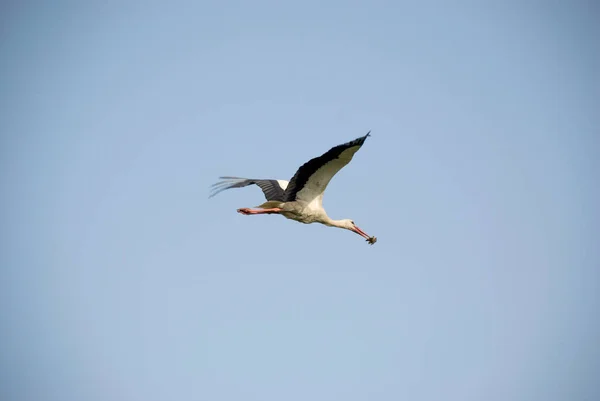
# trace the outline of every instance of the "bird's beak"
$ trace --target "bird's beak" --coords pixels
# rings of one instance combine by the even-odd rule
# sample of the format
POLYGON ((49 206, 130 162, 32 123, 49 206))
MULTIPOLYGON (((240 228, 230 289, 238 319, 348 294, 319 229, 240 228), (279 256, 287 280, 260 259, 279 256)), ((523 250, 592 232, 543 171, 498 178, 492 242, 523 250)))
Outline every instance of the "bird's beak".
POLYGON ((378 240, 377 239, 376 237, 372 237, 370 236, 357 226, 353 226, 355 227, 351 230, 365 238, 367 242, 371 245, 376 244, 374 243, 378 240))
POLYGON ((365 238, 365 239, 369 239, 371 237, 361 229, 359 227, 355 226, 354 225, 353 231, 358 234, 365 238))

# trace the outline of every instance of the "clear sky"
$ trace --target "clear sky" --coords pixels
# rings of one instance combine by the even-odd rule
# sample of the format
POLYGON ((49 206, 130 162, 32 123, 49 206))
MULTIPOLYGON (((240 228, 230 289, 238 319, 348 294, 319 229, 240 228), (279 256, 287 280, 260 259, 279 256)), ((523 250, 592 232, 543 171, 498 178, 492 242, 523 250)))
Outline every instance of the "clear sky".
POLYGON ((501 2, 477 3, 373 1, 256 1, 220 2, 5 2, 0 13, 1 252, 0 309, 0 400, 91 401, 243 400, 578 401, 600 399, 600 290, 599 211, 600 9, 591 2, 501 2), (372 247, 350 231, 297 223, 278 216, 242 216, 234 210, 264 202, 258 187, 226 191, 208 200, 209 186, 221 175, 289 179, 301 164, 336 145, 363 135, 372 129, 372 136, 329 186, 323 203, 332 219, 350 218, 379 241, 372 247))

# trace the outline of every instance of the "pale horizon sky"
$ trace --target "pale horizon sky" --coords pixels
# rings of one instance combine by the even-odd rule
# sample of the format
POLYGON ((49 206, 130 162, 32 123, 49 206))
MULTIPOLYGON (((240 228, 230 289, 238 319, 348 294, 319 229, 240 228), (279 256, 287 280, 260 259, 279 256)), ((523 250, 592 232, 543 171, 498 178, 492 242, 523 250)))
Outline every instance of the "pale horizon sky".
POLYGON ((260 1, 248 2, 11 3, 0 7, 0 106, 2 209, 0 300, 0 399, 8 401, 326 400, 495 401, 589 401, 600 399, 600 300, 599 203, 600 14, 597 5, 579 1, 556 5, 510 1, 488 6, 467 2, 289 2, 260 1), (373 135, 328 187, 323 204, 333 219, 349 218, 379 241, 372 247, 350 232, 318 225, 303 225, 277 216, 241 216, 234 211, 264 202, 259 188, 230 189, 209 200, 209 187, 222 175, 288 180, 303 162, 371 130, 373 135))

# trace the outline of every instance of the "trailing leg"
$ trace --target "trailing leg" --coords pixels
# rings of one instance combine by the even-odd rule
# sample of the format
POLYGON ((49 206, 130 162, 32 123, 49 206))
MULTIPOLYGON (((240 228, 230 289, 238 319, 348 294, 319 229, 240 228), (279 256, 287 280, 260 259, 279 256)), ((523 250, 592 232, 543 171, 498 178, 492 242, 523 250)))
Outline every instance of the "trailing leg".
POLYGON ((237 210, 237 212, 245 215, 262 214, 278 214, 283 210, 280 208, 257 209, 244 208, 241 208, 237 210))

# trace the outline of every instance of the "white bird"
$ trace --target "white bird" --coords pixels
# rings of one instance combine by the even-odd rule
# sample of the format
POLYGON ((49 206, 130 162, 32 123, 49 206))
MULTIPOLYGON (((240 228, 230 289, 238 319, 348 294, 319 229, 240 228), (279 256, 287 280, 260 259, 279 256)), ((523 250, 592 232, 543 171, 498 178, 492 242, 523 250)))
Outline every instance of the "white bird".
POLYGON ((300 167, 290 181, 270 179, 253 179, 225 176, 219 178, 223 180, 212 185, 213 191, 211 197, 226 189, 245 187, 254 184, 261 188, 267 201, 255 209, 241 208, 236 211, 245 215, 270 214, 279 214, 289 219, 308 224, 317 222, 328 226, 346 229, 354 232, 365 238, 371 245, 375 243, 377 239, 367 234, 350 219, 334 220, 329 218, 322 205, 324 191, 334 175, 351 161, 354 155, 362 146, 366 139, 370 134, 370 130, 366 135, 344 144, 336 146, 320 156, 312 159, 300 167))

